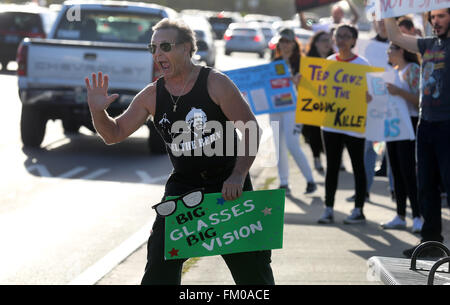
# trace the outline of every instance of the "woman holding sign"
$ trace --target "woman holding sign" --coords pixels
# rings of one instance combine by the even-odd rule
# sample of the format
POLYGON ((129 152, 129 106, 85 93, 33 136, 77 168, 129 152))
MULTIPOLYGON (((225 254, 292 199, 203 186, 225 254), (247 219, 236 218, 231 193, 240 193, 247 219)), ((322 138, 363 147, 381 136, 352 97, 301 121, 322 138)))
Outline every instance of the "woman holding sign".
MULTIPOLYGON (((306 56, 313 57, 326 58, 334 53, 331 40, 331 35, 327 32, 323 31, 319 31, 312 37, 307 49, 306 56)), ((324 169, 321 163, 320 156, 323 151, 323 148, 321 135, 321 131, 319 126, 308 125, 304 125, 303 130, 303 134, 307 140, 311 148, 313 154, 314 162, 314 167, 319 173, 323 173, 324 169)))
MULTIPOLYGON (((278 168, 280 183, 280 188, 286 189, 286 194, 289 194, 288 180, 289 170, 287 148, 307 181, 307 186, 305 194, 313 193, 317 188, 313 178, 312 172, 307 159, 299 144, 299 135, 301 132, 302 125, 296 125, 295 120, 295 111, 290 111, 279 113, 270 113, 270 120, 279 122, 280 137, 279 138, 279 157, 278 168)), ((300 65, 301 51, 300 45, 297 41, 293 29, 285 28, 279 32, 279 39, 276 48, 274 61, 284 59, 288 64, 291 70, 292 75, 298 74, 300 65)))
MULTIPOLYGON (((406 228, 406 200, 408 197, 411 205, 413 220, 412 232, 417 233, 421 231, 422 223, 417 194, 417 186, 415 152, 415 141, 405 140, 399 141, 387 142, 387 150, 394 180, 394 185, 397 208, 397 215, 390 221, 380 225, 385 229, 402 229, 406 228)), ((409 52, 396 45, 391 43, 388 50, 389 61, 395 68, 398 72, 400 83, 400 87, 388 83, 387 88, 390 94, 399 96, 404 99, 407 105, 415 132, 418 121, 419 90, 420 64, 417 54, 409 52)))
MULTIPOLYGON (((327 168, 325 182, 325 199, 326 209, 318 222, 324 224, 334 222, 333 211, 335 195, 337 188, 339 171, 344 145, 346 146, 350 156, 354 175, 356 199, 354 208, 351 212, 351 215, 344 220, 345 224, 365 223, 365 217, 363 213, 363 209, 366 192, 366 177, 364 163, 365 134, 361 133, 339 130, 328 127, 322 128, 327 164, 327 168)), ((358 30, 352 25, 343 24, 337 27, 334 33, 334 38, 338 49, 338 53, 331 55, 327 59, 363 65, 369 65, 366 59, 357 55, 352 52, 358 37, 358 30)))

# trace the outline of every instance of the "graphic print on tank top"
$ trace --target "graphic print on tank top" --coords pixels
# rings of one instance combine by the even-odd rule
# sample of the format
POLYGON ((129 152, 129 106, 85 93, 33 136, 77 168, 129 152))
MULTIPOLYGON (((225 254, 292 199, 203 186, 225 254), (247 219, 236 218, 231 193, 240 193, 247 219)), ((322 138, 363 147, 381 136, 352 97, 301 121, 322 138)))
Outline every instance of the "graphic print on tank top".
POLYGON ((196 81, 190 92, 180 97, 176 111, 173 111, 170 94, 165 87, 163 77, 157 81, 157 102, 154 120, 156 128, 166 143, 168 153, 175 168, 186 170, 187 168, 212 167, 222 165, 236 157, 237 135, 233 124, 227 124, 228 120, 218 105, 210 97, 207 90, 207 79, 210 69, 203 66, 196 81))

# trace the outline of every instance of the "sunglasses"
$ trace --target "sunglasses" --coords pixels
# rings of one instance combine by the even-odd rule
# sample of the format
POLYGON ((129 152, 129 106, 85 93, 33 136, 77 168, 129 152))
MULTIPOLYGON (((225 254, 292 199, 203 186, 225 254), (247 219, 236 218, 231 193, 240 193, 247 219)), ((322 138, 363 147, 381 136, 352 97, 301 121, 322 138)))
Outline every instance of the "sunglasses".
MULTIPOLYGON (((173 47, 181 43, 175 43, 163 42, 159 44, 159 48, 164 52, 166 53, 171 51, 173 47)), ((148 47, 148 49, 151 54, 155 54, 158 46, 154 44, 149 44, 148 47)))
POLYGON ((180 199, 187 208, 193 208, 203 202, 204 196, 203 189, 198 189, 189 192, 183 195, 161 202, 151 207, 156 210, 156 213, 160 216, 164 217, 172 215, 176 210, 176 203, 180 199))

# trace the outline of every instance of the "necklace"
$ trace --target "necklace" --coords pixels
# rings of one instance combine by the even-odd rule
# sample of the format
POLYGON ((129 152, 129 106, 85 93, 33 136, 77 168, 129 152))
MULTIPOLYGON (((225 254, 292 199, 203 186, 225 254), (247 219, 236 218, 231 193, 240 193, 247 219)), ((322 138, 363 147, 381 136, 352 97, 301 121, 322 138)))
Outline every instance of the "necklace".
POLYGON ((182 90, 180 91, 180 95, 178 96, 176 100, 175 101, 171 93, 169 91, 169 94, 171 98, 173 105, 173 112, 176 112, 178 101, 179 101, 184 90, 187 84, 187 83, 190 79, 192 73, 194 69, 194 67, 190 72, 188 76, 188 77, 184 83, 182 90))

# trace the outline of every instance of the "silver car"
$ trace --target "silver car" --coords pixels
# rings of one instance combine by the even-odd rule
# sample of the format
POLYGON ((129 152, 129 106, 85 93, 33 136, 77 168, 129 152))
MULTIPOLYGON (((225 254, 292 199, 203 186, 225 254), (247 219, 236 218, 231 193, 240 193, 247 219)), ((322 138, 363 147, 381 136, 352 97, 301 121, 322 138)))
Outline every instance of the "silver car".
POLYGON ((263 33, 260 27, 255 25, 245 24, 231 23, 224 35, 225 45, 225 55, 229 55, 233 52, 244 52, 257 53, 261 59, 264 57, 267 44, 263 33))
POLYGON ((209 22, 205 17, 199 15, 195 16, 186 14, 182 16, 182 18, 186 24, 187 24, 192 28, 196 35, 197 45, 197 51, 194 57, 197 61, 201 61, 205 62, 209 66, 214 67, 216 58, 216 50, 214 38, 214 33, 211 26, 209 22))

